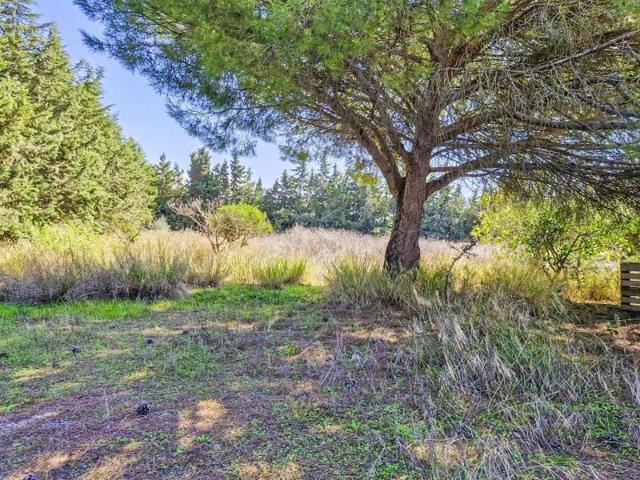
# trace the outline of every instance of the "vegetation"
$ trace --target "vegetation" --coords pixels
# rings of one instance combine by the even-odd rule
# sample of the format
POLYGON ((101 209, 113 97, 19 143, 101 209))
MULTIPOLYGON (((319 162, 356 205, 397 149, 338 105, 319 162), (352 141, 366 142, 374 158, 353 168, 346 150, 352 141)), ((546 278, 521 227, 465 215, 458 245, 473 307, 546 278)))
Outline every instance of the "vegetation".
MULTIPOLYGON (((190 224, 181 216, 176 214, 168 205, 202 200, 220 205, 232 203, 244 203, 256 206, 265 212, 276 230, 280 231, 296 226, 355 230, 365 233, 386 233, 390 230, 393 213, 393 203, 391 197, 378 183, 376 177, 362 172, 356 165, 348 165, 344 172, 332 165, 323 156, 317 161, 317 169, 308 157, 293 158, 294 168, 283 172, 270 188, 263 187, 261 180, 254 181, 250 170, 245 168, 235 156, 231 162, 224 160, 211 166, 212 160, 207 150, 201 149, 192 154, 186 178, 177 166, 172 167, 166 156, 162 156, 155 169, 158 192, 155 209, 155 217, 164 217, 172 229, 181 229, 190 224)), ((477 204, 475 197, 466 199, 459 186, 453 189, 448 187, 433 195, 425 204, 425 215, 421 231, 424 236, 438 239, 461 240, 469 239, 476 218, 477 204)))
POLYGON ((257 263, 253 268, 253 275, 259 285, 268 288, 281 288, 285 285, 288 285, 300 283, 305 273, 307 266, 306 260, 302 259, 291 259, 281 257, 257 263))
POLYGON ((216 148, 252 151, 255 136, 268 140, 288 137, 291 150, 329 149, 376 165, 395 201, 396 210, 386 257, 387 268, 412 268, 420 261, 419 233, 427 198, 464 176, 500 179, 520 189, 531 182, 600 202, 623 200, 636 203, 640 177, 635 150, 638 143, 638 83, 640 39, 640 5, 624 0, 573 1, 405 1, 339 0, 308 2, 221 1, 214 4, 165 0, 76 0, 86 13, 106 26, 105 36, 88 38, 89 44, 120 59, 126 66, 149 77, 154 85, 173 96, 172 113, 191 131, 216 148))
MULTIPOLYGON (((316 286, 286 286, 278 290, 228 284, 218 289, 196 292, 191 298, 171 301, 93 301, 31 307, 11 305, 0 306, 1 433, 5 441, 0 457, 0 476, 21 478, 26 475, 107 478, 174 478, 203 472, 221 478, 257 479, 348 478, 538 478, 634 478, 640 446, 638 371, 631 358, 594 336, 575 333, 569 320, 574 315, 550 304, 546 292, 527 298, 534 283, 524 268, 519 276, 507 269, 490 269, 492 278, 473 291, 462 290, 446 304, 420 286, 439 284, 441 272, 426 270, 407 298, 408 316, 380 303, 375 310, 354 311, 369 292, 345 291, 346 304, 336 304, 336 284, 326 297, 316 286), (148 401, 150 413, 136 417, 138 403, 148 401)), ((380 261, 373 275, 386 275, 380 261)), ((366 288, 378 281, 365 280, 366 288)))
POLYGON ((595 209, 578 202, 546 196, 538 196, 525 200, 511 198, 503 193, 484 195, 478 223, 474 230, 475 236, 481 241, 498 243, 507 247, 507 251, 526 256, 529 261, 535 262, 549 275, 556 276, 560 274, 578 276, 583 269, 592 267, 596 260, 628 258, 638 253, 640 245, 640 226, 637 215, 595 209))
POLYGON ((123 137, 114 119, 101 104, 100 74, 85 64, 72 67, 62 47, 55 25, 40 25, 29 11, 27 2, 4 1, 0 7, 0 239, 14 239, 30 235, 39 228, 56 223, 73 222, 99 230, 115 230, 133 238, 151 219, 150 207, 154 198, 151 167, 145 163, 142 152, 134 141, 123 137))
POLYGON ((247 204, 232 204, 219 206, 212 203, 205 204, 200 200, 196 200, 186 205, 172 204, 171 207, 174 212, 191 222, 195 229, 207 238, 214 253, 219 255, 230 245, 238 241, 242 247, 247 244, 248 239, 273 232, 272 228, 265 214, 255 207, 247 204))
POLYGON ((106 23, 104 38, 86 40, 148 76, 170 99, 170 111, 209 146, 191 153, 186 174, 163 155, 152 168, 101 104, 100 75, 84 64, 71 67, 53 25, 39 25, 27 0, 10 0, 0 3, 0 477, 9 479, 84 478, 100 480, 133 478, 475 480, 640 479, 640 329, 637 318, 618 307, 620 284, 633 283, 618 274, 617 259, 639 257, 640 14, 636 1, 439 1, 371 0, 275 1, 76 0, 89 15, 106 23), (240 162, 257 138, 287 140, 280 152, 293 165, 267 188, 240 162), (479 178, 477 194, 452 183, 464 177, 479 178), (214 161, 210 149, 231 149, 230 160, 214 161))

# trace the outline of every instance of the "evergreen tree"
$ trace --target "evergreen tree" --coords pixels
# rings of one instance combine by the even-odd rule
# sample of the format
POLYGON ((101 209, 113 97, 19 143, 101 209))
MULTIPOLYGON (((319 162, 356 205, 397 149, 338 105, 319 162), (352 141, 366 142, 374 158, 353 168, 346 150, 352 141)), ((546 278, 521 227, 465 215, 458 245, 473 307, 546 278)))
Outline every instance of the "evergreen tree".
POLYGON ((211 155, 205 147, 202 147, 190 155, 190 163, 188 173, 189 195, 191 199, 201 199, 205 201, 210 201, 214 198, 213 185, 213 179, 211 169, 211 155))
POLYGON ((227 201, 230 203, 241 203, 254 204, 255 200, 255 186, 251 179, 251 170, 242 165, 242 164, 237 156, 233 156, 229 166, 229 193, 227 201))
POLYGON ((218 163, 213 167, 212 176, 212 191, 213 197, 218 203, 222 204, 229 203, 229 191, 230 181, 229 166, 226 158, 222 163, 218 163))
POLYGON ((180 181, 179 172, 171 164, 163 152, 157 165, 154 165, 155 181, 155 185, 157 190, 157 194, 154 207, 154 215, 157 217, 164 217, 171 226, 175 215, 169 206, 169 204, 174 201, 179 200, 180 196, 180 181))
POLYGON ((0 9, 0 237, 11 238, 27 235, 35 228, 57 222, 80 222, 98 229, 113 227, 132 235, 151 218, 150 206, 153 199, 152 170, 144 161, 143 154, 135 143, 122 137, 119 127, 101 104, 101 79, 99 74, 83 63, 73 69, 62 47, 55 27, 38 25, 29 10, 29 1, 2 2, 0 9))
POLYGON ((460 186, 454 188, 448 187, 443 189, 429 199, 425 204, 425 214, 422 225, 422 234, 428 237, 451 240, 467 240, 471 238, 471 234, 477 213, 477 203, 475 195, 469 200, 465 199, 460 186))

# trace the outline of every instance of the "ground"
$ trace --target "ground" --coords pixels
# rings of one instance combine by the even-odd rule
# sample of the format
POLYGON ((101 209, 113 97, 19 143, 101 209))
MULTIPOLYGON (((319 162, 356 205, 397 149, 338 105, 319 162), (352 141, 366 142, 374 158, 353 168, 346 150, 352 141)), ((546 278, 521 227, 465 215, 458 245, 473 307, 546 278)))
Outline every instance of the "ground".
MULTIPOLYGON (((228 285, 218 289, 197 292, 187 300, 149 302, 100 301, 35 307, 3 305, 0 309, 0 478, 21 479, 30 473, 38 479, 395 479, 430 478, 428 469, 434 455, 441 464, 454 463, 466 452, 461 446, 466 436, 449 434, 430 443, 428 430, 433 423, 425 415, 425 387, 409 358, 413 334, 410 318, 398 312, 345 310, 330 304, 319 287, 294 286, 272 291, 252 286, 228 285), (149 414, 138 415, 137 407, 148 401, 149 414)), ((546 474, 533 470, 520 478, 555 478, 554 469, 581 462, 575 478, 583 478, 584 465, 591 465, 601 478, 638 478, 637 450, 596 440, 578 453, 531 450, 532 459, 549 470, 546 474)), ((438 419, 438 432, 459 432, 460 414, 453 405, 450 415, 438 419)), ((495 422, 488 407, 465 421, 480 430, 495 422)), ((594 407, 610 411, 615 405, 594 407)), ((624 326, 635 324, 627 318, 624 326)))

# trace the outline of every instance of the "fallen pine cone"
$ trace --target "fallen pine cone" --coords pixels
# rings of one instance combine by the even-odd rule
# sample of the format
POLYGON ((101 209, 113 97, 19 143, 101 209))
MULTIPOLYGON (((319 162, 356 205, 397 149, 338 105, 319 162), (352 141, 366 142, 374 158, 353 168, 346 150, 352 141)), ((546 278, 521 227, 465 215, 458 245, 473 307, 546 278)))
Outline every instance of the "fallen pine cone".
POLYGON ((150 411, 149 404, 145 401, 146 402, 142 402, 137 406, 136 413, 141 416, 147 415, 150 411))

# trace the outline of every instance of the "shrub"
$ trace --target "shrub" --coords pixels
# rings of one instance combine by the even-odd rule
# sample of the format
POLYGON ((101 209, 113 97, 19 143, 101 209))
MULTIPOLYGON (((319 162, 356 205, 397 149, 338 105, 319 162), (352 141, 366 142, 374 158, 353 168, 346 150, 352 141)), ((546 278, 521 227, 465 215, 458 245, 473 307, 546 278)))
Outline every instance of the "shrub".
POLYGON ((257 264, 253 266, 252 271, 253 277, 258 285, 268 288, 280 288, 285 285, 300 283, 305 273, 307 266, 306 260, 302 259, 289 259, 282 257, 278 257, 257 264))
POLYGON ((223 237, 225 241, 229 243, 238 242, 242 245, 245 245, 248 239, 262 235, 272 233, 273 229, 265 213, 254 206, 247 204, 230 204, 221 206, 216 210, 218 234, 223 237))
POLYGON ((605 256, 630 256, 638 251, 638 240, 640 233, 640 218, 622 206, 619 212, 597 210, 574 200, 553 198, 548 196, 536 197, 527 200, 513 199, 506 194, 485 194, 481 201, 482 207, 479 216, 479 221, 473 232, 474 236, 483 242, 495 242, 539 265, 546 274, 554 278, 560 275, 577 277, 584 268, 592 265, 595 259, 605 256))
POLYGON ((216 254, 220 254, 222 250, 232 244, 237 242, 244 246, 250 238, 270 233, 273 231, 272 227, 267 218, 265 213, 252 205, 244 204, 232 204, 219 206, 213 203, 204 204, 200 199, 187 204, 179 204, 175 203, 171 205, 172 210, 177 214, 191 221, 197 231, 205 236, 216 254))

